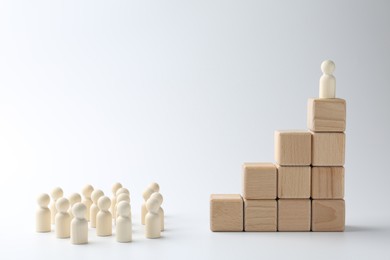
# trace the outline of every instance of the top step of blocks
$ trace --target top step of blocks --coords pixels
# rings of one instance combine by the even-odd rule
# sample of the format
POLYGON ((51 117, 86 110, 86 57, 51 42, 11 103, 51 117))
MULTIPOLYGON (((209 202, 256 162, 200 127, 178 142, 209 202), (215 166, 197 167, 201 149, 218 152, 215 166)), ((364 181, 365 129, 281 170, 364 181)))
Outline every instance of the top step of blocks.
POLYGON ((346 102, 344 99, 334 98, 324 99, 312 98, 308 100, 308 107, 307 126, 311 131, 316 132, 344 132, 346 128, 346 102))

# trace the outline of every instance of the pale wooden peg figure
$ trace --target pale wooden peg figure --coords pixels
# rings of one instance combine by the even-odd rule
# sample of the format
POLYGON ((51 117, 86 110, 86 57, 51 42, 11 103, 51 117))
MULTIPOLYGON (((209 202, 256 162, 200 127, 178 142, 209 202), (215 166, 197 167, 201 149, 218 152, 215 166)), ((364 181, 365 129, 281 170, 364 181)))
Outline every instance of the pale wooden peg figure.
POLYGON ((96 189, 98 190, 94 190, 91 195, 91 200, 92 198, 93 203, 90 208, 90 224, 91 228, 96 228, 96 217, 99 210, 97 203, 98 203, 98 199, 103 196, 104 196, 104 192, 102 190, 96 189))
POLYGON ((159 184, 155 182, 154 182, 150 184, 149 187, 150 188, 155 192, 159 192, 160 190, 159 184))
POLYGON ((50 202, 50 198, 48 194, 44 193, 40 195, 39 195, 37 199, 38 206, 39 206, 37 210, 36 211, 36 231, 39 232, 50 232, 51 230, 51 214, 49 209, 48 206, 50 202))
POLYGON ((59 198, 56 203, 57 213, 55 219, 55 227, 56 237, 59 238, 69 238, 70 236, 70 225, 71 219, 69 213, 68 214, 69 203, 68 199, 64 198, 59 198))
POLYGON ((117 213, 118 215, 116 223, 116 240, 119 242, 131 242, 132 240, 132 224, 130 216, 131 216, 131 210, 130 205, 127 201, 122 201, 117 203, 117 213))
POLYGON ((73 220, 71 222, 71 243, 74 244, 84 244, 88 243, 88 222, 85 217, 86 213, 86 207, 83 203, 77 202, 72 208, 72 212, 74 216, 73 220))
POLYGON ((320 79, 319 86, 320 84, 319 98, 335 98, 336 96, 336 80, 334 76, 333 77, 333 73, 335 69, 335 65, 333 61, 329 60, 326 60, 322 62, 321 67, 323 74, 320 79))
POLYGON ((128 202, 126 203, 130 204, 130 199, 129 195, 125 193, 122 193, 117 196, 117 206, 116 204, 115 209, 116 215, 114 219, 114 220, 116 224, 116 220, 119 215, 117 211, 116 210, 119 203, 123 201, 128 202))
POLYGON ((119 189, 118 189, 116 193, 116 196, 118 196, 123 193, 124 193, 130 196, 130 193, 128 189, 123 187, 119 189))
POLYGON ((57 187, 53 189, 51 193, 52 201, 50 208, 51 214, 51 224, 55 224, 55 218, 57 211, 56 205, 56 201, 60 198, 63 197, 63 190, 59 187, 57 187))
POLYGON ((70 209, 69 207, 68 213, 69 213, 71 218, 73 218, 72 207, 77 203, 81 202, 81 198, 80 194, 76 193, 72 193, 69 197, 68 199, 70 204, 70 209))
POLYGON ((116 215, 115 213, 116 197, 116 193, 119 189, 123 187, 121 183, 117 182, 118 183, 113 184, 112 189, 112 194, 113 194, 111 199, 111 203, 110 212, 112 213, 113 219, 116 215))
POLYGON ((160 219, 160 223, 161 231, 164 231, 164 211, 161 205, 163 202, 163 196, 158 192, 154 192, 150 197, 150 199, 157 199, 159 201, 160 205, 158 212, 158 214, 160 219))
POLYGON ((96 231, 98 236, 111 236, 112 234, 112 215, 109 210, 110 208, 111 202, 110 200, 107 196, 103 196, 99 198, 98 203, 99 211, 96 218, 96 231))
POLYGON ((142 225, 145 225, 145 217, 147 213, 147 210, 146 203, 149 198, 154 191, 149 187, 143 192, 143 194, 144 202, 143 202, 141 210, 141 221, 142 225))
POLYGON ((86 217, 87 221, 90 221, 90 208, 92 204, 93 203, 91 199, 91 195, 94 189, 93 186, 89 185, 87 185, 83 188, 82 193, 84 197, 82 201, 82 203, 86 206, 87 210, 86 213, 86 217))
POLYGON ((145 237, 148 238, 157 238, 161 237, 161 233, 160 220, 158 213, 158 211, 160 207, 160 201, 157 199, 149 199, 146 203, 146 205, 148 212, 145 217, 145 237))

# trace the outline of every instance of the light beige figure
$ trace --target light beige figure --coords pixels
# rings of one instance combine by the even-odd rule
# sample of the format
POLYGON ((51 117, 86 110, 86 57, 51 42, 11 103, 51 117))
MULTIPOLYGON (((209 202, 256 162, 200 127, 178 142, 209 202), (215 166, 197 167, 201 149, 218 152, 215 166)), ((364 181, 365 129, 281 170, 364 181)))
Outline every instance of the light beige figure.
MULTIPOLYGON (((116 215, 114 219, 114 220, 116 224, 116 220, 119 215, 118 212, 116 212, 117 207, 120 202, 124 201, 128 203, 129 205, 130 203, 130 199, 129 195, 125 193, 122 193, 117 196, 117 206, 116 204, 115 209, 116 215)), ((131 219, 131 216, 130 217, 131 219)))
POLYGON ((72 212, 74 216, 73 220, 71 222, 71 243, 74 244, 84 244, 88 243, 88 222, 85 217, 86 213, 86 207, 83 203, 77 202, 72 208, 72 212))
POLYGON ((49 209, 48 206, 50 202, 50 198, 48 194, 45 193, 38 196, 37 201, 39 207, 36 211, 36 231, 39 232, 50 232, 51 230, 51 214, 49 209))
POLYGON ((86 214, 86 218, 88 222, 90 219, 90 208, 92 204, 93 203, 91 199, 91 195, 94 189, 93 186, 89 185, 87 185, 83 188, 82 193, 84 197, 82 201, 82 202, 86 207, 87 209, 86 214))
POLYGON ((158 183, 154 182, 150 184, 149 187, 150 188, 155 192, 159 192, 160 188, 158 183))
POLYGON ((111 236, 112 234, 112 216, 109 210, 110 208, 111 202, 110 200, 107 196, 103 196, 99 198, 98 203, 99 211, 96 218, 96 231, 98 236, 111 236))
POLYGON ((117 203, 117 210, 118 216, 116 224, 116 240, 119 242, 131 242, 132 240, 132 224, 130 216, 131 216, 131 212, 130 205, 127 201, 122 201, 117 203))
POLYGON ((150 199, 157 199, 159 201, 160 205, 158 212, 158 214, 160 219, 160 223, 161 231, 164 231, 164 211, 161 205, 163 202, 163 196, 158 192, 154 192, 150 197, 150 199))
POLYGON ((145 225, 145 217, 147 213, 147 210, 146 203, 149 198, 154 191, 149 187, 143 192, 143 194, 144 202, 143 202, 141 210, 141 221, 142 225, 145 225))
POLYGON ((70 224, 71 220, 70 216, 68 212, 69 207, 69 203, 68 199, 64 198, 61 198, 57 200, 56 205, 57 211, 55 219, 55 227, 56 237, 59 238, 69 238, 70 236, 70 224))
POLYGON ((116 193, 116 197, 117 196, 120 194, 124 193, 130 196, 130 193, 128 189, 123 187, 119 189, 118 189, 116 193))
POLYGON ((336 96, 336 80, 334 76, 333 77, 333 73, 335 69, 335 65, 333 61, 329 60, 326 60, 322 62, 321 67, 323 74, 320 79, 319 84, 320 88, 319 93, 319 98, 335 98, 336 96))
POLYGON ((70 215, 71 219, 73 218, 72 207, 77 203, 81 202, 81 198, 80 194, 76 193, 72 193, 69 197, 70 208, 69 208, 68 212, 70 215))
POLYGON ((99 190, 94 190, 91 195, 91 200, 92 198, 93 203, 90 208, 90 227, 92 228, 96 228, 96 217, 99 210, 97 203, 98 203, 98 199, 103 196, 104 196, 104 192, 98 189, 99 190))
POLYGON ((56 201, 60 198, 63 197, 63 190, 59 187, 57 187, 53 189, 51 193, 52 201, 50 208, 51 214, 51 224, 55 224, 55 218, 57 211, 56 205, 56 201))
POLYGON ((161 237, 160 219, 158 213, 158 211, 160 207, 160 201, 157 199, 148 199, 146 205, 148 212, 145 217, 145 234, 146 238, 157 238, 161 237))
POLYGON ((111 204, 110 211, 113 217, 113 219, 116 215, 115 211, 116 199, 116 193, 121 187, 122 189, 122 184, 118 182, 116 183, 112 186, 112 193, 113 195, 111 199, 111 204))

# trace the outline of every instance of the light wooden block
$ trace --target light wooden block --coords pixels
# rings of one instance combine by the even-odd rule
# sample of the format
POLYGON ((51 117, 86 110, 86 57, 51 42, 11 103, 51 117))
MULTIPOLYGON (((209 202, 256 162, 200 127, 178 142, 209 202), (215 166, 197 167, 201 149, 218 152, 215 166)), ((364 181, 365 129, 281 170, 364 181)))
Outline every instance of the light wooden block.
POLYGON ((275 131, 275 160, 277 164, 284 166, 305 166, 311 164, 311 133, 307 131, 275 131))
POLYGON ((318 132, 344 132, 346 128, 346 100, 337 98, 327 99, 322 99, 314 98, 308 100, 308 107, 307 126, 311 131, 318 132))
POLYGON ((271 163, 244 163, 243 166, 243 195, 244 199, 276 199, 277 195, 277 170, 275 165, 271 163))
POLYGON ((312 192, 311 197, 314 199, 344 199, 344 167, 312 167, 312 192))
POLYGON ((344 231, 345 227, 345 200, 312 200, 312 231, 344 231))
POLYGON ((244 200, 244 214, 245 218, 244 223, 244 231, 277 231, 277 200, 244 200))
POLYGON ((278 231, 310 231, 311 221, 311 203, 310 199, 300 199, 296 200, 290 199, 279 199, 278 202, 278 231))
POLYGON ((278 166, 278 197, 281 198, 306 199, 310 198, 311 192, 311 166, 278 166))
POLYGON ((312 133, 312 166, 343 166, 345 162, 345 133, 318 133, 314 132, 316 133, 312 133))
POLYGON ((243 231, 243 221, 244 223, 243 214, 243 200, 240 194, 212 194, 210 198, 210 225, 211 231, 243 231))

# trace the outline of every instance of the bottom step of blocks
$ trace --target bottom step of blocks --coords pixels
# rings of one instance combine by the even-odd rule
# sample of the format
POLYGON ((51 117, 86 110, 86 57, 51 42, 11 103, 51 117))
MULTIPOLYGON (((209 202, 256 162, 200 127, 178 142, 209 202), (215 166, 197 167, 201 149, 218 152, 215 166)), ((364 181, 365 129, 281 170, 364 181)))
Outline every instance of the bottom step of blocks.
POLYGON ((312 231, 344 231, 345 227, 345 200, 312 200, 312 231))
POLYGON ((243 231, 244 213, 243 212, 243 200, 240 194, 212 194, 210 197, 210 227, 211 231, 243 231))
POLYGON ((244 200, 244 231, 277 231, 277 200, 244 200))
POLYGON ((311 199, 279 199, 278 202, 278 231, 310 231, 311 225, 311 199))

